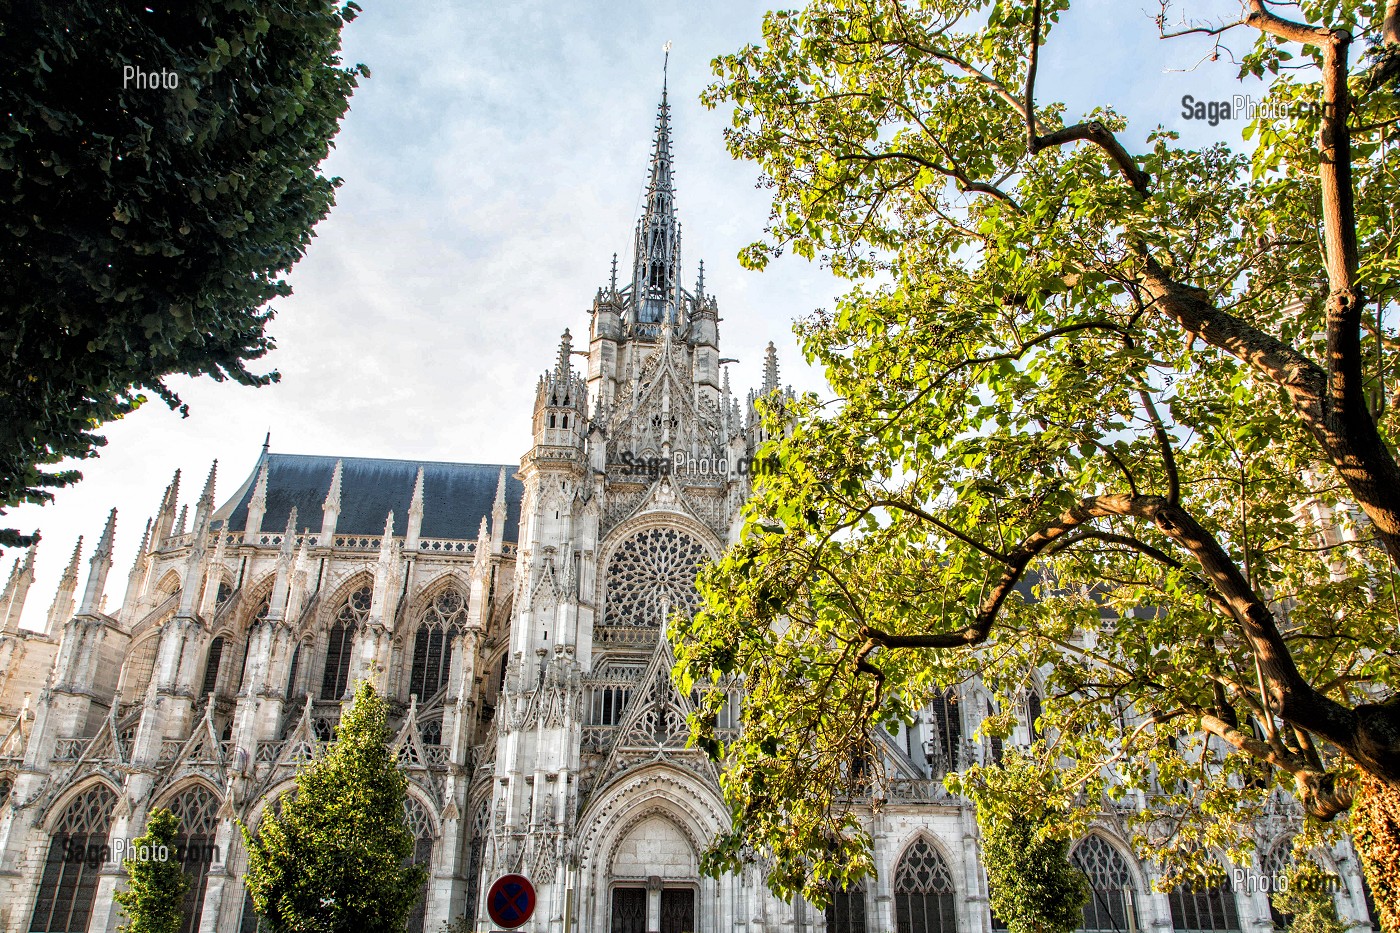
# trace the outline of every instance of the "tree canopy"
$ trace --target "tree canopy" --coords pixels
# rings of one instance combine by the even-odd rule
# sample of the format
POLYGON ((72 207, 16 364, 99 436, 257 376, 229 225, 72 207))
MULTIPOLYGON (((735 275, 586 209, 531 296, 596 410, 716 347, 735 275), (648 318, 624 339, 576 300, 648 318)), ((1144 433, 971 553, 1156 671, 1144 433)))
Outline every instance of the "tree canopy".
POLYGON ((132 841, 134 856, 123 859, 123 866, 127 873, 127 886, 114 895, 127 920, 119 929, 120 933, 178 933, 184 922, 183 903, 190 881, 177 857, 176 839, 180 823, 179 818, 168 809, 156 808, 148 816, 146 833, 132 841))
POLYGON ((388 743, 388 705, 367 680, 357 687, 353 704, 344 714, 328 753, 297 772, 296 787, 277 813, 270 810, 254 832, 242 828, 250 856, 245 882, 259 916, 273 933, 323 929, 343 933, 401 933, 410 911, 420 898, 428 875, 424 866, 410 864, 415 842, 405 812, 407 781, 388 743))
MULTIPOLYGON (((1176 878, 1219 872, 1206 847, 1245 854, 1250 823, 1275 785, 1296 795, 1310 815, 1327 820, 1348 810, 1358 773, 1381 795, 1400 788, 1400 700, 1396 700, 1400 479, 1394 455, 1400 387, 1396 337, 1400 2, 1244 3, 1238 21, 1183 26, 1236 46, 1241 81, 1269 75, 1265 101, 1279 108, 1248 125, 1243 142, 1191 148, 1158 126, 1133 153, 1106 74, 1101 106, 1079 117, 1037 96, 1036 71, 1046 57, 1090 55, 1054 42, 1068 0, 814 0, 801 10, 766 14, 762 42, 718 59, 708 103, 734 105, 731 153, 759 164, 774 205, 766 237, 741 255, 754 268, 790 250, 857 282, 839 302, 797 324, 806 359, 824 368, 835 398, 769 399, 770 454, 783 468, 760 479, 738 544, 700 579, 706 607, 676 633, 682 683, 741 679, 747 696, 740 738, 718 745, 711 703, 695 719, 697 738, 727 761, 722 780, 734 823, 708 853, 711 869, 762 857, 775 889, 809 894, 872 868, 858 800, 881 801, 881 783, 850 763, 870 759, 873 729, 911 718, 939 690, 975 679, 992 701, 982 736, 1006 735, 1030 689, 1045 694, 1034 756, 1067 766, 1059 800, 1082 811, 1138 793, 1137 841, 1176 878)), ((1155 28, 1126 6, 1122 28, 1155 28)))
POLYGON ((1091 892, 1083 872, 1069 862, 1070 841, 1066 832, 1075 826, 1058 812, 1053 788, 1059 776, 1055 769, 1038 768, 1035 763, 1013 752, 998 766, 970 768, 954 785, 972 799, 977 809, 981 862, 988 876, 990 910, 1009 933, 1073 933, 1083 921, 1082 910, 1091 892))
MULTIPOLYGON (((364 66, 342 67, 339 32, 359 8, 336 0, 184 0, 130 4, 75 0, 46 3, 0 0, 0 369, 0 511, 22 502, 44 502, 81 475, 74 469, 52 469, 65 460, 92 457, 105 442, 96 428, 130 413, 151 394, 184 409, 164 380, 175 373, 263 386, 278 377, 247 368, 271 349, 269 300, 291 294, 283 276, 306 251, 315 224, 329 212, 339 180, 318 173, 364 66)), ((28 537, 0 529, 0 545, 28 544, 28 537)))

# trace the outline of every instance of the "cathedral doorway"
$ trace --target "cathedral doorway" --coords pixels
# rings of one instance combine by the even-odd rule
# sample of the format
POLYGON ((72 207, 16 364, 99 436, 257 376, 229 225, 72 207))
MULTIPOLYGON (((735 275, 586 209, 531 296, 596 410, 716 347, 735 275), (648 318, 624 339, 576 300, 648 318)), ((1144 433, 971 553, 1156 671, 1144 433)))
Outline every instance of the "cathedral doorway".
POLYGON ((665 889, 661 892, 660 913, 660 933, 691 933, 696 929, 695 918, 695 892, 690 889, 665 889))
POLYGON ((613 889, 611 914, 610 933, 693 933, 696 929, 695 904, 695 891, 691 888, 667 888, 652 890, 640 887, 618 887, 613 889))
POLYGON ((612 914, 610 933, 646 933, 646 911, 647 893, 644 888, 615 888, 612 893, 612 914))

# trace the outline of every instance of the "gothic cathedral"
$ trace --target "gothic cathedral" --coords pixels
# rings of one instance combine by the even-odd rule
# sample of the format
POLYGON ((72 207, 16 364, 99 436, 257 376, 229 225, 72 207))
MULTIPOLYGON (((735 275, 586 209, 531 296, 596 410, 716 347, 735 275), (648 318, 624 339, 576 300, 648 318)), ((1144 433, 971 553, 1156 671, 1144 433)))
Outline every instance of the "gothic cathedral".
MULTIPOLYGON (((32 578, 33 551, 16 562, 0 604, 0 931, 115 931, 122 918, 112 896, 124 880, 111 843, 139 836, 154 805, 179 814, 186 871, 194 878, 185 905, 184 933, 254 933, 259 921, 242 887, 246 856, 235 820, 253 828, 289 787, 298 766, 322 754, 356 681, 372 677, 393 700, 396 752, 411 782, 407 813, 430 882, 407 928, 414 933, 490 928, 482 893, 502 873, 527 874, 540 894, 530 933, 889 933, 990 933, 997 921, 989 915, 972 811, 941 788, 943 772, 994 752, 974 734, 987 700, 971 688, 933 703, 918 723, 882 737, 891 779, 889 804, 870 816, 878 876, 821 911, 771 897, 757 868, 717 880, 700 876, 699 853, 727 820, 713 764, 685 744, 691 699, 673 688, 666 620, 696 607, 695 572, 734 540, 755 452, 765 439, 754 401, 783 391, 769 343, 763 385, 742 403, 732 393, 719 351, 718 306, 700 271, 692 288, 684 286, 664 90, 629 280, 613 275, 593 299, 586 352, 566 332, 536 391, 532 446, 514 466, 262 453, 252 474, 220 504, 212 470, 192 510, 181 504, 178 472, 146 530, 119 606, 105 600, 117 514, 108 516, 79 591, 80 552, 73 553, 42 632, 17 626, 32 578)), ((1229 886, 1164 895, 1151 892, 1151 871, 1132 856, 1116 814, 1108 812, 1072 856, 1093 882, 1086 931, 1268 930, 1268 896, 1229 886)), ((1260 826, 1262 861, 1286 855, 1298 816, 1282 798, 1260 826)), ((1370 917, 1353 855, 1337 851, 1339 911, 1364 925, 1370 917)), ((737 727, 738 695, 721 727, 737 727)))

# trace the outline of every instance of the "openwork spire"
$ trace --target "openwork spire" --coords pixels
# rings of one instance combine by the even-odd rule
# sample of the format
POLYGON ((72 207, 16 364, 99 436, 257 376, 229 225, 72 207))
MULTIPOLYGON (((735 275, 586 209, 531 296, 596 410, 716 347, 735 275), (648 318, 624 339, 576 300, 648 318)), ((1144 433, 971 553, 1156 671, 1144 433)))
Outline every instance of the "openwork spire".
POLYGON ((637 321, 642 324, 675 321, 679 310, 680 229, 675 214, 669 108, 666 79, 663 75, 663 87, 658 113, 645 210, 638 224, 634 274, 634 293, 637 298, 637 321))

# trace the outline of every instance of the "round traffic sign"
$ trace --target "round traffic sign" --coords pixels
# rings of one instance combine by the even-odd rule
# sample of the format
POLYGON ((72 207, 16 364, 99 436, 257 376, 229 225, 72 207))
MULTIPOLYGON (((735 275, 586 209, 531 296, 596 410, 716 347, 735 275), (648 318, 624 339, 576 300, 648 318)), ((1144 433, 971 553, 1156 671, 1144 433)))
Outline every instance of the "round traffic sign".
POLYGON ((507 929, 515 929, 528 921, 534 912, 536 901, 536 892, 531 882, 524 876, 517 874, 508 874, 497 879, 489 889, 487 897, 487 907, 488 915, 493 922, 507 929))

